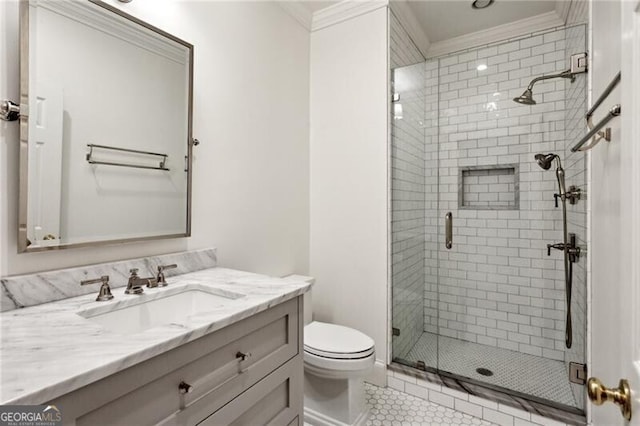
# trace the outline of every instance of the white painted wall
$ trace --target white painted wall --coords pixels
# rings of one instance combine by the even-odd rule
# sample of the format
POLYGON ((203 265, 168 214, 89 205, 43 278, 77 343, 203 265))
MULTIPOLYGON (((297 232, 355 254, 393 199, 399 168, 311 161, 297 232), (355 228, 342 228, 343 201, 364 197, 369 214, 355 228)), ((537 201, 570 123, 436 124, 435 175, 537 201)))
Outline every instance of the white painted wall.
MULTIPOLYGON (((308 272, 309 223, 309 33, 274 2, 214 2, 163 0, 140 0, 127 4, 111 0, 112 4, 195 45, 194 135, 202 142, 194 151, 193 233, 191 238, 17 255, 18 149, 18 123, 0 123, 0 276, 52 269, 213 246, 218 247, 220 265, 275 275, 308 272)), ((18 39, 18 0, 0 1, 0 96, 19 100, 18 39)))
MULTIPOLYGON (((622 320, 629 321, 621 315, 619 299, 621 295, 618 291, 622 277, 620 257, 624 255, 620 249, 624 234, 630 232, 622 228, 621 211, 622 196, 627 188, 622 181, 621 167, 623 143, 635 143, 636 141, 622 141, 621 124, 631 109, 623 109, 622 117, 611 121, 612 143, 602 142, 590 152, 591 171, 589 200, 591 212, 591 242, 590 246, 591 272, 591 295, 592 305, 591 318, 592 330, 590 376, 599 378, 606 386, 615 386, 619 379, 619 359, 610 349, 625 348, 629 343, 629 337, 618 332, 611 332, 622 320)), ((591 103, 596 100, 621 67, 623 58, 621 50, 621 1, 591 0, 591 13, 592 39, 590 76, 591 82, 591 103)), ((620 419, 618 407, 611 404, 600 407, 591 407, 591 421, 594 425, 613 424, 612 419, 620 419)), ((620 84, 594 115, 593 122, 597 123, 614 103, 620 103, 621 95, 625 89, 625 79, 636 77, 623 75, 620 84)), ((626 351, 621 351, 620 356, 626 355, 626 351)))
MULTIPOLYGON (((375 339, 378 373, 383 372, 387 359, 387 253, 387 135, 388 130, 387 99, 388 71, 387 34, 387 9, 382 8, 311 33, 311 141, 310 274, 316 278, 313 294, 314 319, 355 327, 375 339)), ((385 382, 384 374, 369 378, 379 383, 385 382)))

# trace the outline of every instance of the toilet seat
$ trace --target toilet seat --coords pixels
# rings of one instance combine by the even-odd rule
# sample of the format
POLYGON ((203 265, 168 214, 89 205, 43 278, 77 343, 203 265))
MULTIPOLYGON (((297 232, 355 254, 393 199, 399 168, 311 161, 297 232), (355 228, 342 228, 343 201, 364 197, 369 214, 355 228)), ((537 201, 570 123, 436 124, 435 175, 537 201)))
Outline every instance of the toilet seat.
POLYGON ((342 326, 314 321, 304 328, 304 359, 305 371, 318 376, 329 378, 353 378, 361 376, 371 369, 375 362, 375 354, 374 341, 368 336, 356 330, 342 326))
POLYGON ((361 359, 371 356, 374 352, 374 343, 373 339, 357 330, 343 326, 315 321, 304 327, 304 351, 315 356, 337 360, 361 359))

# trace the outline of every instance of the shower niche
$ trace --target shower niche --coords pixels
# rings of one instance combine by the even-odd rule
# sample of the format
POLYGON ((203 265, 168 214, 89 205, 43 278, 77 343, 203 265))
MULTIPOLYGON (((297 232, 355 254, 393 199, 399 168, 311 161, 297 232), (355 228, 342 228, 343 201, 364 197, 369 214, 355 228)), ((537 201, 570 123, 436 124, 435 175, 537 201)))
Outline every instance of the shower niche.
MULTIPOLYGON (((547 253, 547 243, 563 240, 563 211, 555 205, 554 193, 558 192, 557 176, 540 168, 533 157, 540 152, 557 152, 565 166, 566 185, 587 191, 585 154, 571 152, 570 147, 584 134, 582 118, 586 110, 586 73, 576 74, 572 78, 538 79, 534 89, 535 105, 513 102, 534 78, 564 72, 571 55, 586 51, 586 25, 574 25, 453 53, 416 63, 406 52, 417 49, 408 42, 390 38, 393 97, 402 103, 402 117, 391 115, 391 186, 392 358, 392 365, 411 374, 468 384, 471 389, 487 389, 501 394, 501 402, 510 398, 565 413, 583 420, 586 393, 583 385, 570 382, 570 365, 586 364, 586 262, 582 256, 573 266, 573 291, 570 308, 574 339, 570 348, 564 344, 567 313, 563 253, 557 249, 547 253), (445 216, 452 214, 452 247, 447 249, 445 216)), ((567 204, 567 225, 578 246, 586 247, 587 223, 586 203, 567 204)), ((391 27, 398 24, 392 14, 391 27)))
POLYGON ((507 165, 481 166, 468 166, 459 168, 458 205, 459 209, 484 210, 517 210, 519 206, 519 177, 517 163, 507 165))

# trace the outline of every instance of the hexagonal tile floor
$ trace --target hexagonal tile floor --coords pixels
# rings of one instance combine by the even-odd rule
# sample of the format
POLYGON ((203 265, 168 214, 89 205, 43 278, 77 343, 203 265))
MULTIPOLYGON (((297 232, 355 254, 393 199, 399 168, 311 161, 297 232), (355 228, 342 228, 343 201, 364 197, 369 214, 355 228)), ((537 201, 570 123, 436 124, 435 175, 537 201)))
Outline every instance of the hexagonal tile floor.
POLYGON ((382 388, 365 382, 366 397, 367 403, 372 407, 366 426, 414 426, 437 425, 441 424, 495 426, 490 422, 456 411, 390 388, 382 388))
POLYGON ((427 366, 432 367, 438 366, 440 370, 537 397, 570 406, 579 407, 575 399, 568 379, 567 366, 563 362, 504 349, 437 335, 424 332, 405 359, 414 362, 418 360, 424 361, 427 366), (479 374, 476 369, 480 367, 488 369, 494 374, 488 376, 479 374), (536 377, 536 380, 523 380, 522 377, 536 377))

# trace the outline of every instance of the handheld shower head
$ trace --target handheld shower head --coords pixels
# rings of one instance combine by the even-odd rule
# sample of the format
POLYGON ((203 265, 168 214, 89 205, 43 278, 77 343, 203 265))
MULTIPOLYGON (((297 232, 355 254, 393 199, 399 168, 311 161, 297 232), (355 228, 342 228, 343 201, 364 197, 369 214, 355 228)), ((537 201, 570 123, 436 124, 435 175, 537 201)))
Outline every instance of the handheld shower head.
POLYGON ((545 170, 549 170, 554 159, 559 158, 557 155, 552 153, 546 154, 539 153, 534 156, 535 159, 537 163, 541 168, 545 170))
POLYGON ((553 161, 556 160, 557 162, 556 175, 558 182, 560 195, 562 196, 566 193, 565 180, 565 174, 561 164, 561 161, 559 156, 553 153, 545 154, 539 153, 534 156, 537 163, 541 168, 545 170, 549 170, 553 161))

